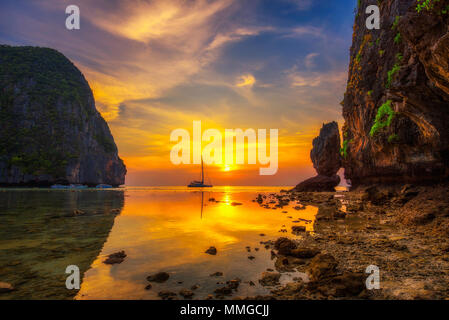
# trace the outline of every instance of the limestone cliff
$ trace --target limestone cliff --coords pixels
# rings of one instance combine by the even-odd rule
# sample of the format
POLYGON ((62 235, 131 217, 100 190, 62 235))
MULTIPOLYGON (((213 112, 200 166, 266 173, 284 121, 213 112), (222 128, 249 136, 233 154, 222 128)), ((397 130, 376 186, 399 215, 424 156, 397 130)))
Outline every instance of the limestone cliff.
POLYGON ((337 122, 331 122, 323 125, 318 136, 313 141, 313 147, 310 153, 310 157, 318 176, 313 177, 302 182, 293 189, 298 192, 311 192, 334 191, 336 186, 340 183, 340 178, 337 173, 341 166, 340 143, 340 134, 337 122))
POLYGON ((347 88, 343 103, 343 114, 345 121, 343 129, 343 165, 345 169, 345 177, 350 180, 353 186, 362 184, 411 182, 415 183, 440 181, 449 177, 449 1, 383 0, 361 0, 356 15, 347 88), (379 5, 381 13, 381 30, 369 30, 365 27, 366 7, 371 4, 379 5))
POLYGON ((126 170, 122 160, 118 156, 118 151, 108 125, 96 109, 93 95, 89 86, 81 72, 62 54, 52 49, 32 47, 14 47, 1 45, 0 53, 0 185, 31 185, 44 186, 56 183, 76 183, 92 185, 104 183, 116 186, 123 184, 126 170))

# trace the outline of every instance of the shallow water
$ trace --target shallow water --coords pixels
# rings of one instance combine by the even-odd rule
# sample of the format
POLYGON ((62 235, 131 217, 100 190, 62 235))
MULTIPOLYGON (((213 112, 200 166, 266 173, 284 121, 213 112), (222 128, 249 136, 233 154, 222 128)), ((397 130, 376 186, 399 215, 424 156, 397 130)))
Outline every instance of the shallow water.
MULTIPOLYGON (((238 278, 243 279, 239 289, 234 295, 245 296, 269 293, 268 289, 259 285, 258 280, 262 272, 274 267, 270 252, 260 241, 274 240, 281 236, 298 237, 290 233, 292 225, 305 225, 308 232, 313 232, 313 222, 318 208, 308 207, 304 210, 292 209, 296 204, 276 210, 263 208, 253 201, 259 193, 268 194, 281 191, 282 187, 215 187, 204 191, 178 187, 127 187, 122 189, 104 190, 0 190, 0 281, 12 283, 18 290, 1 296, 0 299, 17 298, 136 299, 159 299, 158 292, 162 290, 178 291, 196 284, 200 286, 195 292, 194 299, 202 299, 222 285, 216 283, 238 278), (78 265, 84 275, 79 292, 65 289, 65 267, 72 264, 78 265), (169 281, 161 284, 153 283, 152 290, 145 290, 147 283, 146 276, 162 271, 170 273, 169 281), (103 263, 107 255, 123 250, 127 253, 126 259, 120 264, 110 266, 103 263), (214 257, 204 253, 212 245, 219 251, 214 257), (217 271, 224 273, 223 277, 210 277, 217 271), (73 215, 74 210, 81 210, 84 215, 73 215), (249 286, 248 281, 253 281, 256 286, 249 286), (280 229, 286 229, 288 233, 281 233, 280 229), (251 254, 255 259, 247 259, 251 254)), ((282 274, 281 282, 285 282, 299 274, 282 274)))

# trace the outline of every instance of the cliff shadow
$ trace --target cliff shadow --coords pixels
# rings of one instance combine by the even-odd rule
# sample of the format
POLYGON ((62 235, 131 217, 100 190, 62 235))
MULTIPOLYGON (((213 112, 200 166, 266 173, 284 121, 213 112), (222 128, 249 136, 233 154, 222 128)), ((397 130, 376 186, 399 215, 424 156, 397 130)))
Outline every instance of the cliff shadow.
POLYGON ((70 191, 64 190, 54 191, 42 190, 0 190, 0 281, 12 284, 16 290, 11 292, 0 294, 0 299, 73 299, 79 290, 68 290, 65 285, 66 279, 69 275, 65 273, 67 266, 74 265, 79 266, 81 282, 84 274, 100 253, 114 223, 116 215, 120 214, 124 204, 124 191, 112 190, 104 191, 94 190, 70 191))

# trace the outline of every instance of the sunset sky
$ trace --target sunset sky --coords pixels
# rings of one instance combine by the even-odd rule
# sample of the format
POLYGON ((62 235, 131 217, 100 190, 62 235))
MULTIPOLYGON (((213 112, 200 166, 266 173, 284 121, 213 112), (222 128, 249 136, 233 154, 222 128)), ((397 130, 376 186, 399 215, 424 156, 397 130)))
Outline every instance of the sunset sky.
POLYGON ((170 161, 170 134, 173 129, 182 128, 192 131, 192 121, 201 120, 204 128, 215 128, 223 131, 227 128, 279 129, 279 170, 275 176, 259 176, 259 165, 235 166, 214 166, 206 168, 209 180, 216 185, 293 185, 314 174, 309 157, 312 139, 317 135, 322 124, 334 120, 342 122, 340 102, 345 91, 353 22, 356 0, 162 0, 158 1, 104 0, 63 1, 59 0, 2 0, 0 15, 0 44, 41 46, 57 49, 73 61, 86 77, 94 93, 97 108, 108 122, 118 147, 120 156, 128 168, 126 185, 185 185, 198 177, 199 169, 197 165, 174 166, 170 161), (65 7, 70 4, 79 5, 81 13, 81 30, 70 31, 65 28, 65 7))

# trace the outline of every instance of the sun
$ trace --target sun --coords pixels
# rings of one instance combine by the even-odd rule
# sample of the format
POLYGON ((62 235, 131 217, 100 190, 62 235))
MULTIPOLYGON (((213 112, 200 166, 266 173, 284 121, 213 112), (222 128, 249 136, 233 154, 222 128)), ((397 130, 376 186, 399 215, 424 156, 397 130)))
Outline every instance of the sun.
POLYGON ((231 166, 229 165, 225 165, 224 170, 224 171, 228 172, 231 171, 231 166))

